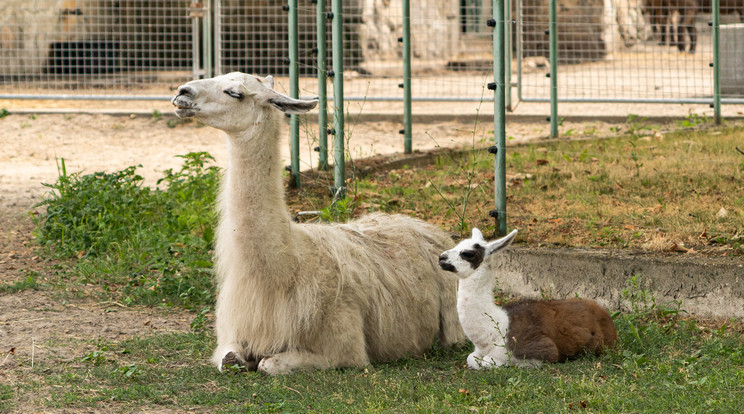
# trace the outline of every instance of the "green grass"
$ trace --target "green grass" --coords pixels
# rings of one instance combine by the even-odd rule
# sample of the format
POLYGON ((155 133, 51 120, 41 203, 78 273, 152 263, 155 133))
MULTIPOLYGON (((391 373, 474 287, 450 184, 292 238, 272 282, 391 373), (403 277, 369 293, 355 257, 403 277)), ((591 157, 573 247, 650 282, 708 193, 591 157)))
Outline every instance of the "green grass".
MULTIPOLYGON (((21 361, 21 369, 29 370, 28 381, 15 388, 19 399, 45 388, 50 391, 46 398, 34 401, 34 409, 103 409, 121 412, 144 409, 191 410, 214 412, 509 412, 566 412, 585 408, 591 412, 741 412, 744 407, 744 346, 739 333, 726 325, 704 326, 693 319, 681 317, 681 312, 668 312, 647 303, 635 303, 636 312, 614 316, 619 335, 619 346, 598 357, 588 356, 562 364, 546 365, 537 369, 505 367, 490 371, 474 371, 464 368, 465 358, 471 350, 469 346, 453 350, 433 349, 424 356, 356 369, 304 372, 273 378, 256 373, 220 373, 206 362, 214 345, 213 334, 200 328, 188 333, 170 333, 115 342, 93 341, 81 355, 27 368, 28 361, 21 361)), ((13 409, 13 390, 0 387, 0 404, 13 409)), ((634 301, 642 297, 631 284, 625 298, 634 301)))
POLYGON ((39 274, 35 272, 27 272, 28 276, 24 279, 21 280, 14 283, 6 284, 0 284, 0 293, 7 293, 9 294, 16 293, 23 290, 39 290, 40 286, 38 282, 38 278, 39 274))

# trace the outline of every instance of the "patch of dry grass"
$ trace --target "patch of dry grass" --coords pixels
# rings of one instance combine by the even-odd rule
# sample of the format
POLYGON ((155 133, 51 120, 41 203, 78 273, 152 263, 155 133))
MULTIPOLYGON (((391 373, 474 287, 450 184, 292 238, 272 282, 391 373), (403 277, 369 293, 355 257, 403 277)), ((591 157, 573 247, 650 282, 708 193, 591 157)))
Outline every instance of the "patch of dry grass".
MULTIPOLYGON (((630 134, 607 139, 544 142, 507 148, 507 224, 509 228, 518 228, 520 241, 534 245, 585 246, 639 249, 653 251, 717 254, 744 254, 744 156, 736 148, 744 148, 744 129, 740 125, 722 128, 684 129, 665 134, 649 129, 647 137, 630 134)), ((441 152, 431 157, 428 165, 400 167, 368 174, 358 181, 350 182, 349 200, 344 204, 340 219, 376 210, 410 214, 435 223, 454 232, 462 233, 475 226, 492 232, 494 224, 488 213, 494 206, 493 157, 483 149, 469 149, 461 153, 441 152)), ((331 203, 325 192, 324 178, 318 178, 315 184, 290 195, 290 204, 297 210, 323 208, 331 203)), ((356 167, 361 172, 367 167, 359 160, 356 167)))

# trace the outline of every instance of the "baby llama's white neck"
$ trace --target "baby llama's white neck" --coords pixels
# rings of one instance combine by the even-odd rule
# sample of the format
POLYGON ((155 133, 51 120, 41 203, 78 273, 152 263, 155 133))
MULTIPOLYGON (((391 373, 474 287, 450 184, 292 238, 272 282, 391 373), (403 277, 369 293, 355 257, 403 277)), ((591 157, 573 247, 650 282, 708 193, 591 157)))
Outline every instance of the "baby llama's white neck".
POLYGON ((252 261, 264 269, 279 273, 274 276, 284 276, 281 267, 296 266, 295 253, 292 230, 293 224, 285 203, 282 176, 283 169, 280 157, 280 140, 281 113, 267 108, 264 117, 259 119, 251 128, 245 131, 228 133, 228 165, 221 187, 220 203, 222 219, 220 241, 221 247, 252 255, 252 261))
POLYGON ((466 279, 460 279, 458 287, 458 300, 457 305, 459 317, 464 331, 470 340, 478 347, 503 346, 508 328, 508 316, 505 311, 494 303, 494 290, 496 281, 491 268, 484 263, 476 272, 466 279))

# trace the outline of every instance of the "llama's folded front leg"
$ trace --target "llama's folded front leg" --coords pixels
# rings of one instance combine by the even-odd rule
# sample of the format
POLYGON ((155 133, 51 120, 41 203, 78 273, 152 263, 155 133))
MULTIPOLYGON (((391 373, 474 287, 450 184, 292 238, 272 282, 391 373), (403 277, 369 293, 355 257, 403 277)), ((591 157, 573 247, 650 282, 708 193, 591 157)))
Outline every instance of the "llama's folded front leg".
POLYGON ((263 358, 258 365, 257 370, 269 375, 281 375, 300 370, 323 369, 328 369, 334 367, 362 367, 369 364, 369 360, 366 353, 357 351, 344 354, 345 355, 336 354, 331 356, 305 351, 294 350, 280 353, 263 358))
POLYGON ((264 358, 258 365, 258 371, 262 372, 269 375, 281 375, 290 373, 297 370, 318 369, 327 369, 333 366, 332 362, 322 355, 301 351, 287 351, 264 358))
POLYGON ((269 356, 262 359, 258 366, 258 371, 271 375, 277 375, 286 374, 298 370, 323 369, 345 367, 362 367, 370 363, 367 351, 363 327, 364 323, 360 311, 353 305, 338 304, 338 308, 329 313, 317 326, 322 326, 324 330, 320 330, 306 337, 301 349, 290 350, 269 356), (313 351, 322 349, 322 353, 313 351))

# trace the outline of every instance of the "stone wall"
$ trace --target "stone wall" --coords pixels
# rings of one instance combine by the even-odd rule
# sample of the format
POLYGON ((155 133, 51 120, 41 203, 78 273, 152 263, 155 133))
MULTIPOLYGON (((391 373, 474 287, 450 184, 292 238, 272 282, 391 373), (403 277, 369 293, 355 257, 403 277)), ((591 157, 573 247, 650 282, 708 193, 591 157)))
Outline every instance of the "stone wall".
MULTIPOLYGON (((459 0, 438 1, 431 0, 425 1, 412 2, 411 19, 411 53, 415 58, 428 59, 449 58, 458 51, 458 47, 461 37, 458 26, 459 12, 459 0)), ((362 19, 359 30, 362 42, 362 55, 365 60, 379 60, 400 58, 402 53, 402 44, 397 40, 402 34, 402 0, 366 0, 362 10, 362 19)))
POLYGON ((0 66, 0 75, 9 75, 30 74, 42 72, 47 61, 49 46, 54 42, 77 41, 85 39, 93 26, 98 26, 99 22, 93 19, 85 19, 83 12, 89 8, 91 1, 53 0, 4 0, 0 5, 0 55, 2 62, 0 66))

